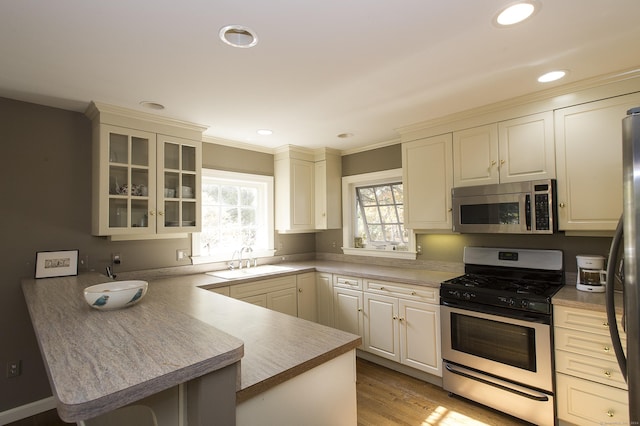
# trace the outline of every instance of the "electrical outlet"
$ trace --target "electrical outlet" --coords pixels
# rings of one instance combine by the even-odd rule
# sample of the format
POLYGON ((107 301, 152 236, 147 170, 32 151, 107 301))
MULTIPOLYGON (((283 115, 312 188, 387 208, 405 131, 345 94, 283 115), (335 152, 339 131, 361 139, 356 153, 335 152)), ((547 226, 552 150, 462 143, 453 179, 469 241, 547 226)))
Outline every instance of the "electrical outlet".
POLYGON ((86 272, 90 271, 89 266, 89 257, 88 255, 84 255, 80 257, 79 262, 79 270, 86 272))
POLYGON ((115 253, 113 254, 112 255, 112 264, 117 265, 121 264, 121 256, 119 253, 115 253))
POLYGON ((176 251, 176 260, 178 261, 186 259, 188 256, 188 249, 179 249, 177 250, 176 251))
POLYGON ((6 377, 9 378, 16 377, 20 375, 21 373, 21 362, 22 361, 19 360, 15 361, 11 361, 7 363, 6 377))

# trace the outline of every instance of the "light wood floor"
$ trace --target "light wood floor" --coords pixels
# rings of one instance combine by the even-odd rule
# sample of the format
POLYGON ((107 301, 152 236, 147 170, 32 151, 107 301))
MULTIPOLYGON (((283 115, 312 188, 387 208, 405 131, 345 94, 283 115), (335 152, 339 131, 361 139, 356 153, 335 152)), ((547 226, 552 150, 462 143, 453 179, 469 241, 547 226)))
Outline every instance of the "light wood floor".
MULTIPOLYGON (((447 392, 438 387, 364 360, 357 358, 357 384, 358 426, 394 426, 398 425, 415 426, 478 426, 489 425, 493 426, 526 425, 528 424, 504 414, 458 397, 449 397, 447 392)), ((56 426, 69 425, 59 420, 55 409, 36 416, 13 423, 7 426, 56 426)))
POLYGON ((358 426, 386 426, 405 425, 410 426, 435 425, 439 426, 528 425, 528 423, 462 398, 448 396, 448 392, 439 387, 358 358, 357 363, 357 386, 358 426))

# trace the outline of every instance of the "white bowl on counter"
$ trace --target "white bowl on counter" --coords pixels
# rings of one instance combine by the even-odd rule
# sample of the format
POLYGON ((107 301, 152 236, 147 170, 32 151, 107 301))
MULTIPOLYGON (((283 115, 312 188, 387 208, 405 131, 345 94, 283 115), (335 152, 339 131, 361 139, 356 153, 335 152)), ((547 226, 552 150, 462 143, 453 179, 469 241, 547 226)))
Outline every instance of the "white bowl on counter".
POLYGON ((91 307, 101 310, 111 310, 131 306, 139 302, 146 294, 148 287, 148 282, 140 280, 128 280, 124 281, 116 281, 99 284, 88 287, 84 289, 84 296, 86 301, 91 307))

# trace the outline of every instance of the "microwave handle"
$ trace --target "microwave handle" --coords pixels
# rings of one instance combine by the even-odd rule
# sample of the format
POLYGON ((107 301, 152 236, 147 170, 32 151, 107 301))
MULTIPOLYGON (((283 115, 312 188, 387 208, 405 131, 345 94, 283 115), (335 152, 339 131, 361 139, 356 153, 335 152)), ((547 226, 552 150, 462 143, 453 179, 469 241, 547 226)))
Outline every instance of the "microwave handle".
POLYGON ((526 194, 525 199, 525 212, 526 228, 527 232, 532 230, 532 226, 531 221, 532 223, 531 210, 531 196, 530 194, 526 194))

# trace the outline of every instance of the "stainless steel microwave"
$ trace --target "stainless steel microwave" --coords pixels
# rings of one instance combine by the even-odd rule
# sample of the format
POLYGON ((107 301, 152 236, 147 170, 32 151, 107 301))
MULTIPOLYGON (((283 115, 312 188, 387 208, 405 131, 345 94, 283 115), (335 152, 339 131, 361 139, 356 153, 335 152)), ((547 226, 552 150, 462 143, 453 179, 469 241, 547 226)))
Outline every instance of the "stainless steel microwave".
POLYGON ((453 222, 453 231, 463 233, 498 233, 521 234, 552 234, 557 228, 555 180, 554 179, 454 188, 452 192, 453 222))

